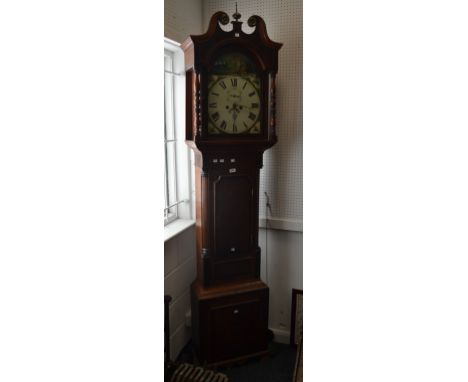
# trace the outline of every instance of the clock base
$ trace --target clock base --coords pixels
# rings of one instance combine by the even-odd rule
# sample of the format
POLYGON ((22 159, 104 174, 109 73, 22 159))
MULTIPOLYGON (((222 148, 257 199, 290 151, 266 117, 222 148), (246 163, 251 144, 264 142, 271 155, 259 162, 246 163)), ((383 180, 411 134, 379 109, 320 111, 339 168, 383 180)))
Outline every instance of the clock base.
POLYGON ((261 281, 257 280, 248 282, 228 284, 214 287, 203 287, 197 280, 191 286, 192 310, 192 340, 199 363, 203 365, 220 365, 238 362, 248 358, 264 356, 268 354, 268 308, 269 288, 261 281))

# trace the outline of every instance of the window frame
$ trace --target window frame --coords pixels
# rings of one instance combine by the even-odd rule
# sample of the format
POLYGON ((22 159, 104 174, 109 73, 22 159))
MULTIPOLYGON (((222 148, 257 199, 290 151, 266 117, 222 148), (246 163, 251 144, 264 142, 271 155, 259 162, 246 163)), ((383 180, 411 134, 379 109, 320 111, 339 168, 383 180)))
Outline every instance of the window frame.
POLYGON ((164 216, 164 221, 165 225, 169 224, 178 218, 177 182, 176 171, 177 173, 177 151, 175 135, 176 128, 174 104, 175 106, 174 77, 174 51, 168 50, 165 45, 164 58, 164 159, 164 195, 165 199, 164 216), (172 150, 167 146, 173 146, 172 150))
POLYGON ((164 43, 165 56, 164 65, 164 131, 163 135, 164 143, 164 196, 165 200, 164 211, 164 222, 165 228, 179 220, 193 220, 194 212, 193 204, 194 190, 194 181, 193 154, 185 142, 185 82, 184 55, 179 43, 165 38, 164 43), (166 57, 170 58, 170 64, 168 65, 166 57), (173 146, 169 151, 168 146, 173 146))

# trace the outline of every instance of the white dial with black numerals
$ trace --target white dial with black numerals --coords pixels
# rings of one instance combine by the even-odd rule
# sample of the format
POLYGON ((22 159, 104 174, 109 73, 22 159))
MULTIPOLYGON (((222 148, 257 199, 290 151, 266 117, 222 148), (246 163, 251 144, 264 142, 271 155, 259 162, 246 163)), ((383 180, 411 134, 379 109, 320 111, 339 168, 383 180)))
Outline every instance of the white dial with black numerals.
POLYGON ((208 94, 208 101, 209 133, 214 134, 224 133, 229 134, 258 134, 260 131, 260 105, 259 82, 256 76, 248 75, 246 76, 234 75, 211 76, 208 94))

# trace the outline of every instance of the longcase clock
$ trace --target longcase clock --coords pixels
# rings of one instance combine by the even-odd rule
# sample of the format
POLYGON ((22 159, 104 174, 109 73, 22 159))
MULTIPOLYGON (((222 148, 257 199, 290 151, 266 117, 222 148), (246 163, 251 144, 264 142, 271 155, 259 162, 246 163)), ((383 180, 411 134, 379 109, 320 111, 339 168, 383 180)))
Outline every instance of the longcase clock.
POLYGON ((260 249, 258 245, 259 176, 264 151, 276 143, 275 92, 275 80, 278 64, 278 52, 282 44, 273 41, 268 37, 264 20, 258 16, 251 16, 247 23, 254 31, 247 34, 242 29, 241 15, 236 10, 230 27, 220 27, 229 24, 229 16, 223 12, 217 12, 211 18, 207 32, 202 35, 191 35, 182 45, 185 55, 186 83, 186 141, 195 154, 197 269, 197 278, 191 286, 192 322, 192 337, 199 362, 206 365, 222 364, 267 353, 268 313, 269 289, 260 279, 260 249))

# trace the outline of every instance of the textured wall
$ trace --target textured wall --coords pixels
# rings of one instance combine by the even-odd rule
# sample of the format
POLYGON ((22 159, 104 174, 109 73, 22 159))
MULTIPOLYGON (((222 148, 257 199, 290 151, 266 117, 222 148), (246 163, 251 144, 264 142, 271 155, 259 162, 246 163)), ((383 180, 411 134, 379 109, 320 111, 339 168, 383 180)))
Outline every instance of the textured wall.
MULTIPOLYGON (((260 216, 266 216, 264 190, 269 194, 273 217, 295 219, 302 220, 302 207, 303 203, 302 194, 302 175, 303 171, 302 160, 302 84, 303 80, 302 71, 302 0, 263 0, 253 1, 239 0, 237 9, 242 16, 244 31, 248 33, 251 29, 247 26, 246 21, 251 15, 256 14, 264 18, 269 36, 273 40, 284 44, 279 53, 279 69, 277 77, 277 125, 278 143, 264 154, 264 167, 261 173, 260 194, 260 216)), ((224 0, 203 0, 203 30, 205 31, 212 14, 217 11, 224 11, 231 16, 235 11, 235 2, 224 0)))
POLYGON ((261 248, 261 277, 268 285, 270 289, 269 314, 269 327, 275 332, 275 341, 289 343, 291 304, 292 288, 303 289, 303 236, 302 232, 298 232, 282 230, 270 230, 260 229, 259 234, 259 244, 261 248))
MULTIPOLYGON (((170 306, 171 342, 171 358, 175 359, 191 337, 191 329, 185 326, 185 314, 190 311, 190 285, 196 277, 195 227, 193 226, 164 243, 164 292, 171 295, 173 299, 170 306)), ((202 34, 202 0, 164 0, 164 36, 178 42, 182 43, 189 34, 202 34)))
POLYGON ((192 226, 173 238, 165 242, 164 253, 164 293, 171 295, 173 299, 170 305, 171 358, 174 360, 182 349, 191 338, 191 329, 185 326, 185 314, 190 311, 190 285, 196 277, 196 259, 195 236, 195 227, 192 226))
POLYGON ((184 41, 189 34, 202 34, 202 0, 164 0, 164 36, 180 43, 184 41))

